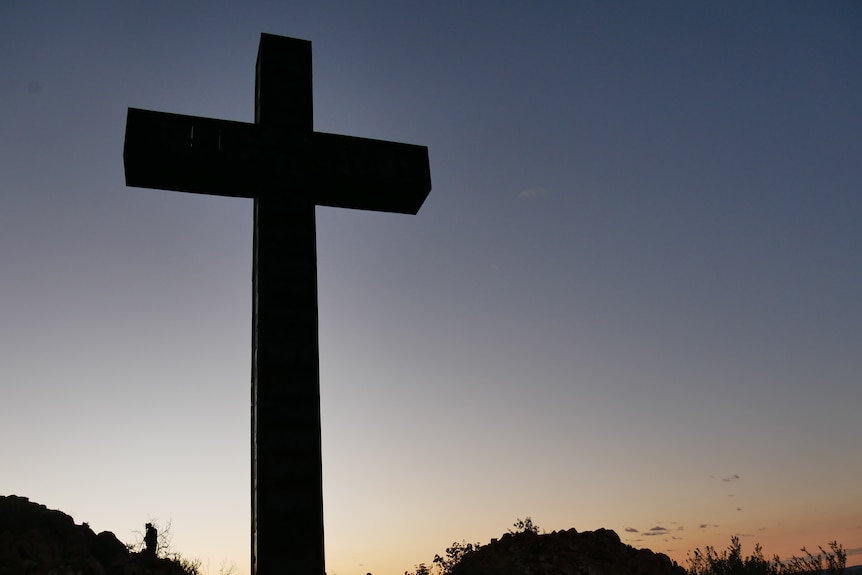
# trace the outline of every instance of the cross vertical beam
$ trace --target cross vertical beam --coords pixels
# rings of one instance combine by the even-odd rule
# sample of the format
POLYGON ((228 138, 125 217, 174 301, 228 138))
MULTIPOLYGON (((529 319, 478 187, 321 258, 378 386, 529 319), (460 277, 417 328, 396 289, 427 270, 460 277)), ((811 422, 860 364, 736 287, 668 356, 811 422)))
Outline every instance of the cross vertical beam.
POLYGON ((320 428, 318 322, 315 213, 313 190, 309 176, 312 117, 311 44, 305 41, 262 35, 256 68, 255 123, 268 128, 278 128, 289 134, 289 166, 293 166, 288 190, 259 190, 254 199, 253 311, 251 426, 252 574, 271 575, 288 570, 305 575, 324 575, 321 432, 320 428))

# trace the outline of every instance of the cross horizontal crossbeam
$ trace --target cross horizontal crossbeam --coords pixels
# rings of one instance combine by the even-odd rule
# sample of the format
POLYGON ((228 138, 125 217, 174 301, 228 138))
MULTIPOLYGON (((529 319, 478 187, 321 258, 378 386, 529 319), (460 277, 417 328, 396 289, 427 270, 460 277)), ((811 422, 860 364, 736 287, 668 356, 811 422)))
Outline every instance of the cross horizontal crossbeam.
POLYGON ((428 151, 424 146, 316 132, 309 134, 285 129, 280 125, 270 126, 129 108, 127 118, 124 156, 126 184, 132 186, 225 196, 253 198, 266 194, 283 194, 298 177, 313 184, 313 200, 316 205, 411 214, 417 213, 431 189, 428 151))

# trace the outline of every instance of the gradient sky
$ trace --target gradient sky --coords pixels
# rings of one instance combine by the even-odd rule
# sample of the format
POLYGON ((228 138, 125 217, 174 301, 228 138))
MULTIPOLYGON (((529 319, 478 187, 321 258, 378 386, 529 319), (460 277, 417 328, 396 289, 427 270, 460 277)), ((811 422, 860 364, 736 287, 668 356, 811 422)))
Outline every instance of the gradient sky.
POLYGON ((862 553, 862 381, 862 4, 855 2, 124 2, 2 2, 0 16, 0 493, 27 496, 129 542, 148 519, 171 520, 175 547, 214 573, 225 559, 247 573, 249 528, 249 410, 252 202, 124 186, 122 151, 127 106, 253 122, 254 65, 261 31, 306 39, 313 43, 315 130, 428 145, 434 189, 417 217, 318 207, 321 378, 327 570, 330 575, 397 575, 461 540, 486 542, 528 515, 544 530, 614 528, 627 542, 684 559, 686 551, 705 544, 723 547, 738 533, 747 552, 759 540, 767 554, 789 554, 834 540, 862 553))

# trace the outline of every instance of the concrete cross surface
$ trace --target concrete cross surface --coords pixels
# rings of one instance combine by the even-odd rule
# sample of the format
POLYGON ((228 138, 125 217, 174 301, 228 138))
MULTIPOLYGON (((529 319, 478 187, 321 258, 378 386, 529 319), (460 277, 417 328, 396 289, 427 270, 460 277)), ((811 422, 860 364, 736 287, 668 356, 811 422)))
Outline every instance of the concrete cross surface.
POLYGON ((251 573, 271 575, 289 570, 304 575, 324 575, 315 205, 416 214, 431 190, 427 147, 313 132, 311 42, 262 33, 257 57, 254 124, 133 109, 128 110, 124 151, 126 185, 215 195, 254 198, 252 363, 251 384, 251 573))

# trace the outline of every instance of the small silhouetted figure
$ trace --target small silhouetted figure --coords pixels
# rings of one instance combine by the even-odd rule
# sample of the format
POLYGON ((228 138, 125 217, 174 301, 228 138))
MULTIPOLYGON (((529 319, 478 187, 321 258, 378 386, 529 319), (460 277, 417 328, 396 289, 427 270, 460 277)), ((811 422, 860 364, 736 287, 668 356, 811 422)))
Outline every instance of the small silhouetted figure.
POLYGON ((146 523, 146 530, 144 539, 145 545, 145 554, 154 557, 156 554, 158 539, 158 534, 156 528, 150 523, 146 523))

